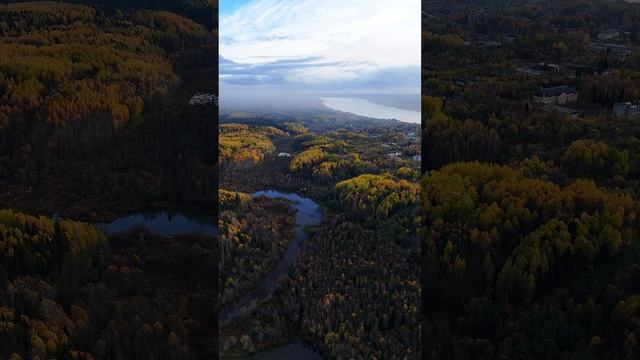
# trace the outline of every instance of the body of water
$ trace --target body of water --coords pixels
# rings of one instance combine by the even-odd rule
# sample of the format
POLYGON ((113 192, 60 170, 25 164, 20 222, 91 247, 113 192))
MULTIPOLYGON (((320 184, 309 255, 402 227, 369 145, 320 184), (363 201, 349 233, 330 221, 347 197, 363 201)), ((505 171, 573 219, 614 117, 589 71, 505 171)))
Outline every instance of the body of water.
POLYGON ((287 194, 272 190, 253 192, 252 197, 282 198, 292 202, 292 208, 296 209, 294 229, 294 237, 283 256, 269 275, 255 288, 240 299, 231 309, 227 309, 220 312, 219 317, 220 322, 223 323, 242 313, 243 309, 255 301, 259 301, 265 298, 274 292, 278 284, 278 279, 288 273, 293 264, 295 259, 299 253, 302 242, 308 239, 308 234, 303 230, 307 226, 311 226, 319 224, 322 220, 322 216, 319 205, 310 199, 302 197, 296 194, 287 194))
MULTIPOLYGON (((230 319, 239 314, 248 305, 255 301, 259 301, 273 293, 278 284, 278 279, 289 272, 300 250, 302 242, 309 238, 303 228, 319 224, 322 219, 319 205, 310 199, 302 197, 296 194, 287 194, 272 190, 253 192, 252 197, 282 198, 292 202, 292 207, 296 210, 295 219, 294 237, 282 258, 268 276, 255 288, 244 296, 230 309, 220 312, 219 317, 222 321, 230 319)), ((192 218, 179 213, 174 214, 167 211, 148 213, 139 213, 119 218, 109 223, 97 224, 107 235, 116 235, 129 231, 137 227, 143 227, 153 233, 168 236, 197 233, 213 236, 218 236, 218 230, 214 223, 192 218)), ((323 360, 322 356, 299 342, 280 347, 255 355, 255 359, 265 360, 296 359, 323 360)))
POLYGON ((421 112, 392 107, 374 103, 365 99, 344 97, 320 97, 326 107, 336 110, 366 117, 381 119, 394 119, 403 122, 421 124, 421 112))
POLYGON ((167 211, 161 211, 150 213, 139 213, 119 218, 114 221, 109 223, 97 224, 106 234, 111 235, 120 234, 139 226, 144 228, 153 233, 168 236, 182 235, 192 233, 199 233, 210 236, 218 236, 218 230, 216 225, 217 219, 207 222, 202 220, 191 218, 179 213, 174 214, 167 211))
MULTIPOLYGON (((289 272, 299 252, 303 241, 307 241, 308 237, 304 227, 317 225, 321 222, 322 216, 319 205, 312 200, 292 193, 287 194, 272 190, 253 192, 252 197, 282 198, 292 202, 291 207, 296 210, 294 225, 294 237, 284 255, 269 275, 255 288, 240 299, 232 308, 219 312, 219 319, 221 324, 240 314, 244 308, 253 302, 257 302, 272 294, 278 285, 278 279, 289 272)), ((321 355, 301 343, 297 342, 263 352, 255 355, 253 359, 264 360, 286 360, 290 359, 311 360, 323 360, 321 355)))

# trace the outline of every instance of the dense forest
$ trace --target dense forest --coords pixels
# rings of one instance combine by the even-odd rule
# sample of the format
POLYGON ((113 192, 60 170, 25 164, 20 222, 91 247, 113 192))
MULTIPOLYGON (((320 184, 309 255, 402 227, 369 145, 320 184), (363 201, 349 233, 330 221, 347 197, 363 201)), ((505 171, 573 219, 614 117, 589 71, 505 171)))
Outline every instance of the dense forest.
POLYGON ((254 201, 248 194, 232 192, 221 189, 220 213, 218 221, 220 254, 220 261, 219 282, 221 297, 220 302, 222 306, 228 305, 245 293, 251 290, 259 281, 263 279, 274 266, 293 237, 293 213, 288 203, 279 199, 273 199, 259 198, 254 201))
POLYGON ((216 134, 214 106, 187 106, 192 93, 215 89, 215 63, 203 59, 216 53, 215 32, 196 22, 167 11, 129 8, 111 15, 91 6, 49 2, 31 2, 0 6, 0 182, 6 190, 0 195, 6 204, 24 210, 48 213, 69 211, 68 216, 91 218, 93 213, 106 212, 105 203, 128 210, 155 202, 179 206, 187 202, 210 208, 215 207, 215 149, 210 140, 216 134), (77 202, 80 197, 85 210, 60 208, 77 202), (114 200, 130 198, 126 205, 114 200), (203 75, 211 79, 202 83, 203 75))
POLYGON ((612 106, 615 102, 637 100, 640 96, 638 36, 639 5, 620 1, 585 0, 580 2, 552 1, 543 4, 532 1, 497 2, 429 1, 423 36, 423 86, 424 176, 421 181, 423 272, 423 336, 426 356, 436 359, 459 358, 545 358, 622 359, 638 357, 638 260, 640 256, 638 225, 640 170, 640 121, 613 117, 612 106), (578 100, 549 108, 536 103, 533 94, 542 87, 566 86, 577 90, 578 100), (609 50, 600 50, 604 42, 609 50))
POLYGON ((269 154, 273 152, 275 147, 271 139, 272 136, 283 135, 282 130, 271 127, 251 128, 247 125, 237 124, 221 124, 219 127, 219 153, 218 162, 223 174, 227 168, 246 167, 250 168, 259 163, 269 154))
MULTIPOLYGON (((210 29, 215 29, 218 23, 217 0, 109 0, 70 0, 66 3, 75 4, 82 4, 91 6, 108 14, 112 14, 119 11, 124 12, 135 11, 139 9, 162 10, 172 12, 193 20, 204 25, 210 29)), ((15 0, 8 0, 4 3, 22 3, 25 1, 15 0)))
POLYGON ((629 196, 600 189, 591 180, 579 179, 563 188, 549 181, 526 177, 519 171, 510 167, 475 163, 456 163, 430 173, 423 179, 422 204, 427 243, 425 262, 427 277, 423 279, 430 290, 425 300, 426 316, 434 320, 427 336, 432 355, 446 358, 454 355, 465 357, 519 356, 526 354, 536 357, 565 357, 610 356, 617 353, 632 358, 634 353, 633 339, 637 336, 636 315, 628 310, 637 297, 638 221, 639 203, 629 196), (447 316, 454 316, 457 320, 449 329, 446 323, 447 316), (454 332, 455 338, 445 341, 450 336, 449 331, 454 332))
MULTIPOLYGON (((261 213, 272 200, 258 198, 252 200, 238 192, 250 193, 261 190, 273 189, 308 197, 321 204, 323 219, 319 225, 303 229, 308 236, 287 276, 283 277, 277 290, 257 304, 251 304, 236 318, 222 324, 220 344, 222 358, 244 357, 289 343, 302 342, 329 358, 418 359, 420 346, 418 313, 420 292, 419 274, 420 258, 416 229, 419 163, 411 158, 420 153, 418 126, 394 122, 382 123, 335 114, 307 112, 295 114, 229 114, 221 118, 219 151, 222 187, 234 190, 221 192, 221 202, 233 204, 231 211, 223 211, 220 234, 230 255, 242 245, 243 252, 235 251, 235 263, 243 264, 245 275, 266 277, 262 270, 271 258, 267 245, 277 254, 279 245, 268 239, 271 233, 282 241, 289 236, 292 226, 277 219, 279 211, 272 207, 270 218, 261 213), (262 253, 260 258, 245 259, 247 254, 262 253)), ((222 298, 233 298, 230 289, 222 298)), ((235 279, 224 287, 232 289, 235 279)))
POLYGON ((70 358, 81 359, 109 359, 140 358, 193 359, 209 356, 217 351, 209 340, 215 335, 215 318, 204 311, 216 293, 211 284, 206 284, 207 274, 215 270, 212 239, 193 235, 173 238, 161 237, 140 231, 109 239, 98 229, 88 224, 61 219, 31 216, 10 210, 1 210, 0 215, 0 245, 3 254, 0 265, 2 327, 0 331, 0 356, 4 358, 21 359, 70 358))
POLYGON ((217 321, 216 317, 218 242, 206 235, 193 233, 171 236, 155 234, 138 225, 122 233, 108 235, 101 223, 129 213, 164 208, 192 211, 216 209, 216 124, 217 103, 189 105, 193 94, 214 92, 218 72, 214 62, 216 51, 217 2, 191 1, 164 2, 158 1, 72 1, 68 2, 14 2, 0 5, 0 199, 5 210, 0 210, 0 350, 1 359, 187 359, 214 358, 217 354, 217 321))

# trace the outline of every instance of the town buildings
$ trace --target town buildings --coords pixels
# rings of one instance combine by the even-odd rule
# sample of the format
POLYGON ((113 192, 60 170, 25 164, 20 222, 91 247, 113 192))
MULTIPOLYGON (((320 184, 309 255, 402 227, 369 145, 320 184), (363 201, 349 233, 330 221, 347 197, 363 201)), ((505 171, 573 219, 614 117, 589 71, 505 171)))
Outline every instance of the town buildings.
POLYGON ((637 102, 619 102, 614 104, 613 109, 613 117, 621 119, 636 119, 634 120, 640 119, 640 102, 636 101, 637 102))
POLYGON ((536 104, 543 104, 562 105, 576 102, 578 98, 578 94, 577 90, 568 86, 555 86, 557 87, 542 88, 538 91, 534 93, 533 98, 533 102, 536 104))

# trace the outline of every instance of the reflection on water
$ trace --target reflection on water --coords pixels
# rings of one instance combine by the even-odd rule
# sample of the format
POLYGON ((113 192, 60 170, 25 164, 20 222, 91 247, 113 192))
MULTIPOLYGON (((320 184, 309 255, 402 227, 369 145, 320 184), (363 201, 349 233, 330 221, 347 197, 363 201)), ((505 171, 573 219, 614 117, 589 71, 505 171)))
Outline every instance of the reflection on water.
MULTIPOLYGON (((302 242, 308 239, 308 234, 303 230, 307 226, 317 225, 323 220, 319 205, 312 200, 293 193, 287 194, 272 190, 253 192, 252 197, 282 198, 292 202, 291 207, 296 210, 295 219, 294 237, 282 258, 273 270, 258 286, 243 297, 230 309, 219 312, 219 320, 221 324, 226 322, 240 314, 245 307, 263 299, 274 292, 278 284, 278 279, 288 273, 299 253, 302 242)), ((253 359, 268 360, 293 359, 308 360, 323 360, 322 356, 298 342, 255 355, 253 359)))
POLYGON ((324 104, 324 105, 332 109, 340 111, 347 112, 357 115, 380 119, 395 119, 403 122, 421 124, 421 112, 417 111, 413 111, 377 104, 364 99, 343 97, 320 97, 324 104))
POLYGON ((217 236, 218 231, 215 225, 216 221, 212 219, 209 223, 205 221, 191 218, 178 213, 175 214, 165 211, 145 214, 139 213, 119 218, 112 222, 98 225, 109 235, 113 235, 125 232, 139 226, 146 228, 150 232, 162 235, 169 236, 181 235, 191 233, 199 233, 210 236, 217 236))
POLYGON ((268 276, 255 288, 244 296, 232 308, 220 312, 219 319, 221 323, 226 321, 240 314, 242 310, 253 302, 263 299, 272 294, 278 285, 278 279, 288 273, 293 264, 295 259, 299 252, 302 242, 307 240, 308 236, 304 229, 307 226, 317 225, 321 222, 322 218, 319 205, 310 199, 302 197, 296 194, 287 194, 272 190, 253 192, 252 197, 282 198, 292 202, 291 207, 296 211, 295 218, 294 237, 284 254, 276 266, 268 276))

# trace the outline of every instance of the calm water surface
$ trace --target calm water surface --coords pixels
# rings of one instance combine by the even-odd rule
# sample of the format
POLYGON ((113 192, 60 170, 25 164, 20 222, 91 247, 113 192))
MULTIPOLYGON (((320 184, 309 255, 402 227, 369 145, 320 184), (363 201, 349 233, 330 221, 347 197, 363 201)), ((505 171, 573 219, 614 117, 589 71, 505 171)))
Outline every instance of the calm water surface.
MULTIPOLYGON (((292 207, 296 210, 295 219, 294 237, 282 258, 270 274, 258 286, 243 297, 230 309, 223 311, 219 314, 219 319, 223 320, 232 318, 240 313, 242 309, 254 301, 258 301, 273 293, 278 285, 278 279, 288 273, 299 253, 302 242, 308 239, 308 235, 304 231, 305 227, 319 224, 322 219, 319 205, 310 199, 302 197, 296 194, 288 194, 271 190, 255 192, 252 197, 282 198, 292 202, 292 207)), ((211 236, 218 236, 216 221, 208 221, 192 218, 179 213, 173 213, 166 211, 148 213, 139 213, 119 218, 112 222, 97 225, 108 235, 120 234, 131 230, 136 227, 141 226, 154 233, 167 236, 195 233, 199 233, 211 236)), ((273 349, 254 356, 255 359, 264 360, 295 359, 308 360, 322 360, 322 356, 300 342, 298 342, 273 349)))
MULTIPOLYGON (((323 220, 319 205, 312 200, 293 193, 283 193, 272 190, 253 192, 252 197, 282 198, 292 202, 291 206, 296 211, 294 225, 294 237, 282 258, 268 276, 255 288, 239 300, 232 308, 220 312, 219 319, 221 323, 228 321, 242 312, 243 308, 255 301, 260 301, 274 292, 278 285, 278 279, 289 272, 300 250, 302 242, 308 240, 308 235, 303 229, 307 226, 317 225, 323 220)), ((287 360, 291 359, 308 360, 322 360, 323 356, 299 342, 280 347, 255 355, 253 359, 264 360, 287 360)))
POLYGON ((167 211, 161 211, 150 213, 139 213, 119 218, 112 222, 97 225, 107 234, 112 235, 119 234, 130 230, 138 226, 142 226, 152 233, 168 236, 172 236, 193 233, 199 233, 210 236, 217 236, 218 232, 216 225, 218 219, 212 219, 208 221, 192 218, 179 213, 171 213, 167 211))
POLYGON ((232 308, 221 311, 219 315, 219 319, 221 323, 240 314, 244 308, 253 302, 263 299, 272 294, 278 285, 278 279, 288 273, 293 264, 295 259, 299 253, 302 242, 308 239, 308 235, 304 230, 305 227, 319 224, 322 220, 322 216, 319 205, 310 199, 302 197, 294 193, 287 194, 272 190, 253 192, 252 197, 282 198, 292 202, 291 206, 296 211, 294 223, 294 237, 284 254, 276 266, 268 276, 255 288, 240 299, 232 308))
POLYGON ((421 112, 417 111, 413 111, 377 104, 365 99, 344 97, 321 97, 320 99, 323 101, 324 105, 332 109, 357 115, 380 119, 394 119, 403 122, 421 124, 421 112))

